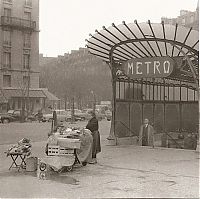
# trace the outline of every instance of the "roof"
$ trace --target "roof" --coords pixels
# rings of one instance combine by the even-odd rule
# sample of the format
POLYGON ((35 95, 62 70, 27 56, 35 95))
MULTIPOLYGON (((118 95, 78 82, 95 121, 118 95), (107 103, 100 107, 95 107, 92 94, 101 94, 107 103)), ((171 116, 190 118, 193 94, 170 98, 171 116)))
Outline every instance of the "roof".
MULTIPOLYGON (((189 56, 195 67, 195 71, 198 75, 198 64, 199 60, 198 56, 199 50, 199 32, 195 30, 183 26, 166 24, 162 23, 152 23, 149 21, 146 23, 138 23, 135 19, 134 23, 127 24, 124 22, 117 26, 113 23, 109 28, 104 27, 101 31, 96 30, 94 35, 90 35, 90 39, 86 40, 88 49, 90 53, 99 57, 113 66, 115 65, 111 63, 123 64, 122 63, 134 58, 159 57, 168 56, 175 59, 184 57, 184 54, 180 51, 182 51, 189 56)), ((186 67, 184 73, 179 74, 179 76, 173 77, 178 79, 187 77, 191 78, 190 71, 189 67, 186 67)))
POLYGON ((59 101, 59 98, 58 98, 50 92, 49 93, 48 89, 42 89, 43 93, 44 93, 48 100, 55 101, 59 101))
MULTIPOLYGON (((26 92, 20 89, 3 89, 2 91, 6 99, 9 99, 13 97, 22 97, 23 95, 27 97, 28 95, 27 90, 26 92), (24 94, 22 93, 25 92, 24 94)), ((34 98, 46 98, 46 95, 41 91, 43 90, 29 90, 29 97, 34 98)))

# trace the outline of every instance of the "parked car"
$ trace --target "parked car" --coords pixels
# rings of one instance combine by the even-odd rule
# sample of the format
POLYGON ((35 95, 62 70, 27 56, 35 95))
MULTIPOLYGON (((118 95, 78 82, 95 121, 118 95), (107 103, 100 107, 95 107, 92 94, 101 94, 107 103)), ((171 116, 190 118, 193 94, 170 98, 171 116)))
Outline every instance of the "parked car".
MULTIPOLYGON (((77 121, 84 121, 85 119, 86 118, 78 115, 74 115, 74 120, 77 121)), ((72 111, 68 112, 66 119, 67 122, 71 122, 72 121, 72 117, 71 112, 72 111)))
MULTIPOLYGON (((0 119, 1 123, 7 123, 17 121, 21 121, 22 119, 22 110, 10 110, 6 113, 1 113, 0 115, 0 119)), ((30 122, 35 121, 36 119, 35 115, 34 114, 28 115, 27 111, 25 111, 25 121, 30 122)))
POLYGON ((91 116, 90 115, 87 110, 81 110, 83 111, 76 109, 74 113, 76 115, 74 116, 80 117, 82 121, 87 120, 89 120, 91 116))
MULTIPOLYGON (((57 120, 61 122, 67 121, 66 120, 68 112, 64 110, 55 110, 57 114, 57 120)), ((43 114, 43 118, 42 121, 45 122, 47 121, 50 122, 53 120, 53 110, 52 113, 48 114, 43 114)))
POLYGON ((16 118, 11 115, 12 114, 5 113, 1 113, 0 116, 0 122, 5 124, 6 123, 12 122, 16 121, 16 118))
MULTIPOLYGON (((105 118, 105 114, 103 113, 99 110, 95 110, 96 118, 100 121, 105 118)), ((91 117, 90 112, 94 110, 92 109, 85 109, 83 112, 84 115, 81 117, 85 117, 86 120, 89 120, 91 117)))

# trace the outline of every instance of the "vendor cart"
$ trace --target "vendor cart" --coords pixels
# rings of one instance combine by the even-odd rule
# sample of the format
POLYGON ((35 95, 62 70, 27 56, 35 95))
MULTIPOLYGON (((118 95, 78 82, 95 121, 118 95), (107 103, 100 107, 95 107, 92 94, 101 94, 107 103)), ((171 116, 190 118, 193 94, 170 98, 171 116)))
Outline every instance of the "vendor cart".
POLYGON ((82 162, 80 162, 77 154, 77 150, 81 148, 80 147, 81 143, 79 139, 71 139, 67 138, 57 137, 57 143, 56 145, 50 144, 47 145, 48 149, 47 156, 41 159, 40 162, 42 164, 46 164, 50 166, 54 171, 58 171, 59 172, 63 170, 70 171, 74 170, 73 169, 73 167, 76 163, 80 164, 82 162))
POLYGON ((43 158, 39 159, 37 172, 38 170, 38 177, 42 179, 45 179, 49 167, 58 172, 62 172, 63 170, 68 171, 72 171, 75 164, 81 164, 82 166, 86 166, 87 162, 91 161, 92 155, 92 147, 93 139, 91 133, 88 129, 82 129, 81 131, 74 128, 70 128, 63 126, 58 126, 55 124, 56 118, 56 116, 52 123, 52 127, 51 132, 49 135, 46 148, 46 152, 47 156, 43 158))

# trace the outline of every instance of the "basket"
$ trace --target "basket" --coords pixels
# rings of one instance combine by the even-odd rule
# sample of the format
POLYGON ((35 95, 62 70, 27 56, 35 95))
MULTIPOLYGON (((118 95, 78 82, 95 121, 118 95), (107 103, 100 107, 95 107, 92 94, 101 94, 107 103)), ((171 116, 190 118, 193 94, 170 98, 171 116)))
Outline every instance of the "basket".
POLYGON ((38 158, 36 157, 30 157, 26 159, 26 171, 31 171, 29 172, 36 171, 37 170, 38 158))

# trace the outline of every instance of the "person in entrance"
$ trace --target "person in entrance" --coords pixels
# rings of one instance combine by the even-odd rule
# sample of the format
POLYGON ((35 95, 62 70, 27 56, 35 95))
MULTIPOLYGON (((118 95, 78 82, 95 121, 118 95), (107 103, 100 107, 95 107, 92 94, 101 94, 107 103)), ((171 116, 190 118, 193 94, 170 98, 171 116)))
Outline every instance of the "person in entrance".
POLYGON ((139 135, 139 145, 142 146, 150 146, 154 147, 154 130, 153 125, 152 127, 149 123, 149 120, 148 119, 144 119, 144 123, 145 124, 141 125, 139 135))
POLYGON ((92 160, 88 163, 93 164, 97 163, 97 161, 96 157, 97 153, 101 152, 100 136, 99 132, 99 128, 98 121, 96 117, 95 112, 91 111, 93 112, 90 112, 91 118, 88 123, 86 127, 88 129, 92 132, 93 141, 92 150, 92 160))

